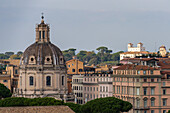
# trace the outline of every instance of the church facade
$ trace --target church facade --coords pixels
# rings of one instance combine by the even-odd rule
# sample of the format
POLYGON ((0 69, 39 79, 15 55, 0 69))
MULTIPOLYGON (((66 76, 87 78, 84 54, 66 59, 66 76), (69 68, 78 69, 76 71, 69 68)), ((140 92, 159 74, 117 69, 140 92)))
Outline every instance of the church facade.
POLYGON ((66 67, 64 57, 60 49, 56 46, 50 42, 50 29, 49 25, 44 23, 44 18, 42 15, 42 19, 40 24, 36 25, 36 37, 35 42, 26 49, 23 54, 20 61, 20 69, 19 84, 19 88, 16 92, 17 96, 22 97, 26 97, 30 98, 37 97, 54 97, 59 98, 64 97, 64 96, 68 91, 67 86, 66 67))

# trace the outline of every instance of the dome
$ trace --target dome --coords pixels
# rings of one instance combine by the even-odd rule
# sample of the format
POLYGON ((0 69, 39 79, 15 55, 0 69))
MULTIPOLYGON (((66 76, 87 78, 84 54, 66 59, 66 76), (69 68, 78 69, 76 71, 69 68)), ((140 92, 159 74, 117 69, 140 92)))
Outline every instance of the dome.
POLYGON ((49 25, 44 23, 44 18, 42 15, 42 18, 41 23, 36 25, 36 38, 35 43, 34 43, 27 48, 23 54, 23 57, 21 59, 21 63, 19 64, 28 65, 46 65, 44 64, 51 65, 56 65, 65 64, 64 59, 64 57, 60 49, 56 46, 50 42, 50 29, 49 25))
POLYGON ((21 60, 22 60, 22 64, 26 65, 31 64, 35 64, 39 65, 50 64, 56 65, 63 64, 64 60, 63 58, 64 58, 62 53, 60 49, 56 46, 50 42, 42 43, 34 42, 36 43, 34 43, 27 48, 23 54, 23 56, 21 60))

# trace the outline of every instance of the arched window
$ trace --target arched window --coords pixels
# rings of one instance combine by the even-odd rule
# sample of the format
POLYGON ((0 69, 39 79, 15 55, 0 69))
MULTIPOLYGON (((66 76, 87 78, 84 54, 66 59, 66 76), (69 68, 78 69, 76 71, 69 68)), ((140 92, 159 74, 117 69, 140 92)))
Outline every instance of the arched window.
POLYGON ((30 86, 34 85, 33 84, 33 76, 30 76, 29 79, 30 86))
POLYGON ((152 97, 151 100, 151 106, 155 106, 155 98, 152 97))
POLYGON ((148 107, 147 106, 147 98, 144 98, 144 108, 148 107))
POLYGON ((64 76, 62 76, 62 85, 64 85, 64 76))
POLYGON ((51 78, 52 77, 48 76, 46 78, 46 84, 47 86, 51 86, 51 78))

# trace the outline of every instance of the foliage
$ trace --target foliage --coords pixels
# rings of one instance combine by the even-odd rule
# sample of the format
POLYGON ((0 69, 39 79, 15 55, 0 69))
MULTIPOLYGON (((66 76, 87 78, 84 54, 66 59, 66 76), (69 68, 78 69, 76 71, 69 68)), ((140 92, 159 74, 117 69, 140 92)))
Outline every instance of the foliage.
POLYGON ((64 103, 64 105, 69 106, 73 111, 77 113, 81 113, 81 105, 72 103, 64 103))
POLYGON ((169 111, 166 113, 170 113, 170 109, 169 111))
POLYGON ((67 50, 65 50, 64 49, 63 54, 66 61, 71 60, 74 55, 75 57, 75 53, 76 49, 72 48, 71 48, 67 50))
POLYGON ((43 98, 33 98, 33 99, 21 97, 14 97, 10 98, 6 98, 2 100, 0 100, 0 107, 4 107, 17 106, 44 106, 59 105, 63 105, 63 101, 57 100, 56 99, 47 97, 43 98))
POLYGON ((23 53, 22 51, 18 51, 17 54, 14 54, 14 52, 5 52, 5 55, 4 53, 0 53, 0 59, 10 59, 8 58, 13 59, 20 59, 23 53))
POLYGON ((3 98, 11 97, 12 95, 12 94, 8 88, 3 84, 0 83, 0 99, 3 98))
POLYGON ((118 99, 114 97, 108 97, 104 98, 101 98, 90 101, 83 105, 82 104, 81 111, 83 113, 120 113, 120 111, 122 112, 126 112, 130 110, 132 107, 131 103, 118 99))
POLYGON ((83 62, 84 62, 85 65, 90 65, 95 64, 95 65, 103 63, 106 64, 113 64, 116 62, 112 63, 110 62, 115 61, 119 61, 120 59, 120 53, 121 53, 124 51, 120 51, 112 54, 112 50, 110 50, 106 47, 103 46, 99 47, 95 50, 99 51, 96 53, 94 51, 90 51, 82 50, 78 52, 80 53, 75 54, 76 49, 72 48, 68 49, 69 50, 64 50, 63 53, 64 56, 66 61, 73 59, 71 58, 76 55, 79 60, 83 62))
POLYGON ((33 99, 21 97, 13 97, 11 98, 7 98, 0 100, 0 107, 4 107, 19 106, 43 106, 60 105, 64 105, 70 107, 74 112, 79 113, 119 113, 120 111, 123 112, 128 112, 132 107, 132 105, 128 102, 118 99, 114 97, 109 97, 96 99, 88 102, 86 104, 82 105, 71 103, 64 103, 63 101, 57 100, 56 99, 47 97, 43 98, 33 98, 33 99))

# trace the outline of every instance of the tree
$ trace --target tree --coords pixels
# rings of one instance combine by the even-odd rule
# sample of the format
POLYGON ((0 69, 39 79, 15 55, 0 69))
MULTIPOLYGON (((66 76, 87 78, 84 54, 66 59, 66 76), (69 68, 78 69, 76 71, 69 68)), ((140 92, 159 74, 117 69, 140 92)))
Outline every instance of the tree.
POLYGON ((24 53, 22 51, 18 51, 17 54, 19 56, 20 56, 24 53))
POLYGON ((90 101, 83 105, 82 104, 81 111, 83 113, 114 113, 127 112, 132 108, 132 104, 126 101, 121 100, 114 97, 107 97, 105 98, 101 98, 93 100, 90 101))
POLYGON ((8 88, 3 84, 0 83, 0 100, 2 98, 11 97, 12 95, 12 94, 8 88))
POLYGON ((14 54, 14 52, 5 52, 5 56, 6 55, 10 56, 14 54))

